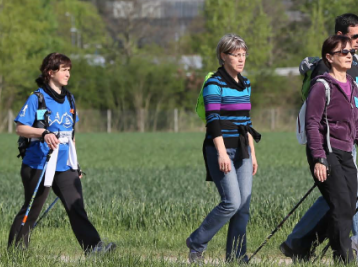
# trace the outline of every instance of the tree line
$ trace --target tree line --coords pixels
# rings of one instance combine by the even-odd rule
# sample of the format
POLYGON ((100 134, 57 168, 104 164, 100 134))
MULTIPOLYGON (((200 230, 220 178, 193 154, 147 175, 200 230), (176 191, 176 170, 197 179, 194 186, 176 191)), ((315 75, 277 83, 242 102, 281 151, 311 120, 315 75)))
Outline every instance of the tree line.
MULTIPOLYGON (((202 14, 192 20, 185 34, 173 39, 173 28, 164 26, 151 16, 139 19, 136 11, 140 9, 143 1, 131 0, 130 10, 123 7, 121 18, 114 19, 105 1, 55 0, 0 0, 0 112, 8 109, 19 110, 29 94, 36 89, 35 79, 39 73, 39 66, 42 60, 48 53, 56 51, 69 55, 73 62, 69 90, 75 94, 78 107, 82 109, 100 109, 135 110, 138 120, 145 120, 146 111, 151 110, 159 111, 174 108, 193 110, 204 77, 206 73, 217 69, 218 65, 215 55, 215 49, 218 41, 223 34, 231 32, 236 33, 245 39, 249 47, 249 56, 245 69, 253 87, 252 101, 255 108, 266 107, 297 107, 300 102, 301 77, 281 77, 274 74, 273 70, 278 67, 297 67, 302 59, 307 56, 319 56, 323 40, 334 32, 334 21, 336 16, 348 12, 358 13, 358 9, 352 0, 342 2, 334 0, 294 0, 290 1, 272 0, 206 0, 202 14), (178 63, 181 55, 200 55, 203 61, 203 69, 185 69, 178 63), (97 58, 106 60, 101 63, 95 62, 97 58), (297 15, 297 19, 292 19, 293 14, 297 15)), ((175 25, 177 19, 173 18, 167 21, 167 25, 175 25)))

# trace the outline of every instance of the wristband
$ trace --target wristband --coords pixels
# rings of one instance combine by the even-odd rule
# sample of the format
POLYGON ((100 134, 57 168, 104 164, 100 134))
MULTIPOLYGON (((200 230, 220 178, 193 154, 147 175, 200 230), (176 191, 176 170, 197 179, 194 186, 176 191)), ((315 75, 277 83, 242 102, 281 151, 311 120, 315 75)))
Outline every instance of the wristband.
POLYGON ((42 134, 40 139, 43 144, 44 140, 45 135, 52 133, 50 131, 46 129, 42 134))
POLYGON ((328 169, 328 162, 326 158, 323 158, 319 157, 321 158, 316 158, 315 161, 315 163, 319 163, 325 165, 328 169))

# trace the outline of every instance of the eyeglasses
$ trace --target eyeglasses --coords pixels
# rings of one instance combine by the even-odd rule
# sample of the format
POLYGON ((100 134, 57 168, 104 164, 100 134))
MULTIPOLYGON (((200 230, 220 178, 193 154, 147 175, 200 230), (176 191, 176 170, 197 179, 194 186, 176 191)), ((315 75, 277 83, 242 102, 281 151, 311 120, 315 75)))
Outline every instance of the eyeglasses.
POLYGON ((347 56, 349 52, 350 53, 353 55, 355 54, 355 49, 349 49, 351 50, 345 49, 341 49, 343 50, 331 52, 330 54, 333 55, 337 53, 338 53, 342 56, 347 56))
POLYGON ((244 53, 240 54, 242 53, 234 54, 227 52, 225 52, 225 54, 230 55, 236 58, 238 57, 247 58, 248 57, 248 53, 244 53))
POLYGON ((358 34, 354 34, 356 35, 353 35, 349 38, 353 40, 354 40, 358 38, 358 34))

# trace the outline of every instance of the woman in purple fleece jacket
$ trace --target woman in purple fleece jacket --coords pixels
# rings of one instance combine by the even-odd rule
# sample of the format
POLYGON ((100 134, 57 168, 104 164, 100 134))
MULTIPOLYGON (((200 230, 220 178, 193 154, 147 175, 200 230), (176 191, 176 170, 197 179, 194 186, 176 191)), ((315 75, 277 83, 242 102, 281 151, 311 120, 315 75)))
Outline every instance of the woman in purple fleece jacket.
POLYGON ((330 221, 328 228, 328 233, 335 260, 347 263, 354 261, 349 235, 355 210, 357 187, 357 171, 351 154, 353 142, 357 142, 358 134, 358 89, 352 78, 346 72, 351 66, 355 50, 352 48, 350 38, 340 35, 330 36, 323 44, 322 51, 322 59, 330 71, 318 77, 312 82, 312 87, 307 100, 306 120, 307 148, 307 157, 313 177, 320 191, 330 207, 329 215, 330 221), (320 78, 326 80, 330 86, 330 102, 327 108, 327 115, 325 111, 326 98, 324 84, 315 80, 320 78), (326 138, 327 127, 326 122, 326 115, 328 120, 330 133, 330 141, 332 148, 332 153, 328 153, 326 138))

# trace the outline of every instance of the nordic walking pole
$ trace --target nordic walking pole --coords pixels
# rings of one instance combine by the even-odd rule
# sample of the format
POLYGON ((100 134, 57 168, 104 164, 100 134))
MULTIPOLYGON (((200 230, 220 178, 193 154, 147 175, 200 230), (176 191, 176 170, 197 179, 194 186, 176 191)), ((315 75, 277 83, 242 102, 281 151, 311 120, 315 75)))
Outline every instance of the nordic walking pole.
POLYGON ((44 166, 42 172, 35 189, 29 204, 27 209, 20 227, 19 234, 21 233, 22 229, 26 222, 30 211, 37 193, 40 185, 42 181, 47 168, 48 163, 51 157, 53 150, 49 150, 49 151, 46 157, 46 161, 44 166))
POLYGON ((268 241, 280 228, 284 223, 293 213, 306 198, 313 190, 317 185, 316 186, 316 182, 307 192, 301 199, 293 208, 289 213, 278 225, 266 238, 263 243, 259 246, 257 250, 252 254, 247 263, 255 256, 268 241))
POLYGON ((32 229, 34 229, 42 219, 46 216, 49 211, 56 203, 59 199, 59 197, 57 197, 50 205, 46 210, 41 216, 34 224, 32 229))

